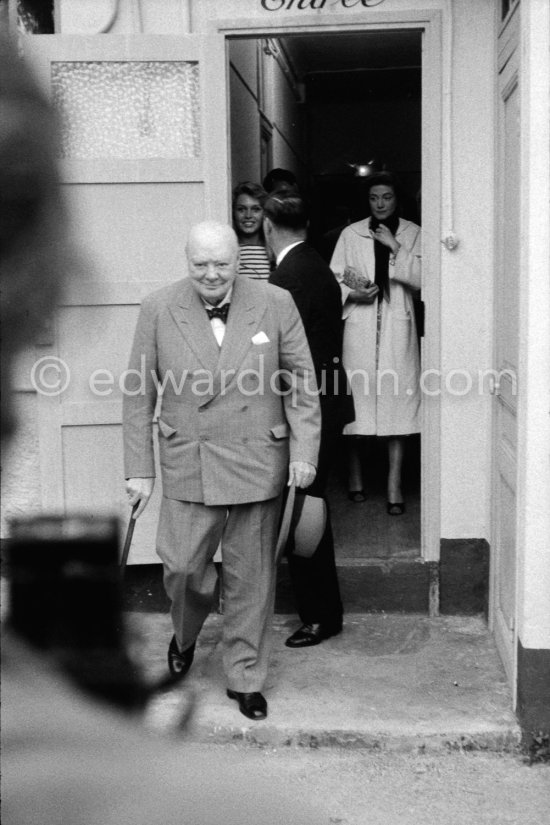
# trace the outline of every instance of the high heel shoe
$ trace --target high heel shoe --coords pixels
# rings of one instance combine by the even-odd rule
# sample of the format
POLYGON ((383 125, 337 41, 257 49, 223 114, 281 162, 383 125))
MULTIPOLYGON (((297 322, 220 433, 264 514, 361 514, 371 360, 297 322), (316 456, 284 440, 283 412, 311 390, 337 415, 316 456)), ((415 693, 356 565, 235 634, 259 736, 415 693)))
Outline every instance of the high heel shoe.
POLYGON ((355 503, 360 503, 366 501, 366 497, 363 489, 360 490, 348 491, 348 499, 355 503))

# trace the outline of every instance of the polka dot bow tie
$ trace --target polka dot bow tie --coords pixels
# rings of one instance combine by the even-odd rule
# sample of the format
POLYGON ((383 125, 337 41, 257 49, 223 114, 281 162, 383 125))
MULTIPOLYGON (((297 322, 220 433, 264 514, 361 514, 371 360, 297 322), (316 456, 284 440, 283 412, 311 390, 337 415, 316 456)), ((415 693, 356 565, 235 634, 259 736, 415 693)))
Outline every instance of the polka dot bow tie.
POLYGON ((206 311, 210 320, 214 318, 220 318, 226 324, 230 304, 227 303, 219 307, 207 308, 206 307, 206 311))

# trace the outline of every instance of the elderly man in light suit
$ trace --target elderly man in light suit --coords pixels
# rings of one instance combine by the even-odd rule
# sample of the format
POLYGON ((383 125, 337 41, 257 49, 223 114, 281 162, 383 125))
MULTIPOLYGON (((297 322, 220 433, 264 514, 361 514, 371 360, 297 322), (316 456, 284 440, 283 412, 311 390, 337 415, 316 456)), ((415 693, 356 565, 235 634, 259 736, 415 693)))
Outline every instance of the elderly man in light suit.
POLYGON ((162 392, 158 431, 163 490, 156 549, 164 565, 164 585, 172 603, 173 638, 168 651, 169 668, 175 678, 184 677, 192 663, 196 639, 212 605, 217 579, 212 556, 223 537, 224 599, 224 663, 228 696, 238 702, 240 711, 253 720, 266 717, 268 706, 261 692, 267 673, 269 627, 273 609, 275 577, 274 551, 282 491, 286 482, 305 488, 314 480, 320 439, 320 411, 311 357, 301 319, 291 297, 285 290, 237 277, 239 249, 236 233, 227 225, 207 221, 192 228, 187 242, 189 276, 156 292, 144 299, 136 329, 123 408, 125 468, 130 505, 138 504, 136 518, 144 510, 154 485, 153 418, 160 387, 162 392))

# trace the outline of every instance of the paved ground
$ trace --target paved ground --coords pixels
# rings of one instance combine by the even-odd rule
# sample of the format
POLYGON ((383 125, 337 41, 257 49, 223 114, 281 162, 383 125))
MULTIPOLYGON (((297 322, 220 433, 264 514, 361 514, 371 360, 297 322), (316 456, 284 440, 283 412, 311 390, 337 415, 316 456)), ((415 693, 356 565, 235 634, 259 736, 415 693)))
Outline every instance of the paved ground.
MULTIPOLYGON (((319 811, 318 825, 474 825, 542 825, 547 822, 550 808, 550 767, 546 765, 527 766, 517 755, 443 750, 427 755, 398 752, 391 753, 335 748, 251 748, 244 745, 192 745, 181 743, 188 757, 193 760, 194 754, 214 753, 225 755, 232 766, 270 781, 289 799, 305 800, 319 811)), ((247 787, 243 785, 243 803, 246 809, 247 787)))
MULTIPOLYGON (((511 706, 510 694, 491 638, 482 619, 461 617, 430 619, 418 616, 347 615, 343 634, 314 648, 295 652, 284 647, 284 639, 296 625, 294 617, 276 616, 270 682, 265 691, 270 711, 265 722, 249 722, 226 697, 220 659, 221 615, 211 615, 202 632, 194 665, 183 685, 158 699, 151 707, 146 722, 158 731, 168 732, 190 760, 204 756, 224 759, 243 776, 243 806, 256 777, 266 780, 289 800, 301 800, 318 809, 318 825, 541 825, 550 819, 550 765, 528 765, 517 748, 520 734, 511 706), (178 731, 178 720, 187 716, 187 724, 178 731)), ((140 652, 149 679, 164 676, 166 648, 171 632, 167 613, 129 615, 136 651, 140 652)))
MULTIPOLYGON (((202 631, 192 669, 182 686, 161 697, 149 708, 149 724, 158 729, 174 729, 179 716, 192 709, 185 736, 201 743, 245 742, 271 748, 292 745, 316 747, 333 746, 391 752, 424 753, 472 749, 509 752, 518 746, 520 736, 504 674, 491 638, 482 619, 458 617, 432 619, 419 616, 349 614, 342 634, 315 647, 299 651, 286 648, 283 641, 296 626, 295 617, 276 616, 270 678, 265 694, 269 704, 269 717, 263 722, 251 722, 239 713, 236 704, 226 697, 221 663, 220 642, 222 617, 212 613, 202 631)), ((166 649, 171 633, 168 614, 134 614, 128 616, 134 635, 134 649, 142 659, 148 678, 154 680, 166 675, 166 649)))

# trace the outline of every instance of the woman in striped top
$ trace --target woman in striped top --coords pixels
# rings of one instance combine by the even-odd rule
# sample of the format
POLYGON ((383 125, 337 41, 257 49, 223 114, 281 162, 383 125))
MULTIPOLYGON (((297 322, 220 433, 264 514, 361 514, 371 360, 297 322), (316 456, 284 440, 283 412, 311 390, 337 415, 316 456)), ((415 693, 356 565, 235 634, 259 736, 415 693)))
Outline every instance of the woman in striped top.
POLYGON ((268 195, 261 186, 252 182, 246 181, 238 184, 233 191, 233 215, 234 227, 239 239, 240 249, 240 260, 239 273, 253 279, 267 281, 271 272, 271 262, 266 248, 262 225, 263 219, 263 203, 268 195))

